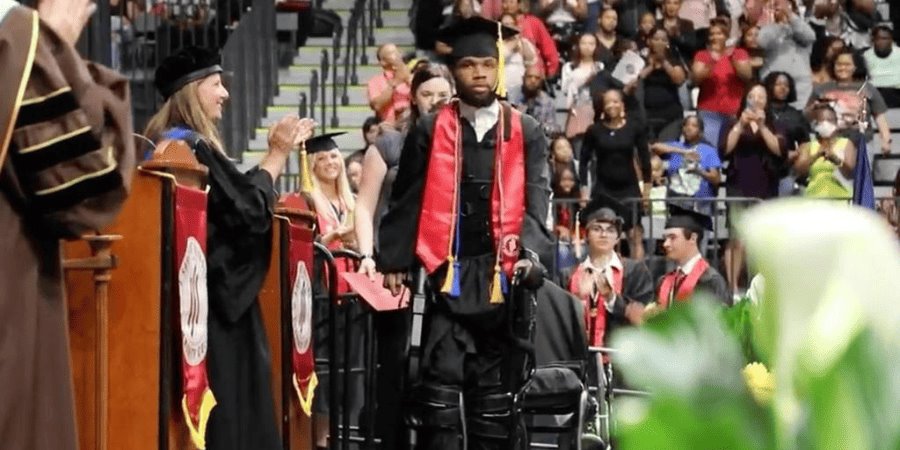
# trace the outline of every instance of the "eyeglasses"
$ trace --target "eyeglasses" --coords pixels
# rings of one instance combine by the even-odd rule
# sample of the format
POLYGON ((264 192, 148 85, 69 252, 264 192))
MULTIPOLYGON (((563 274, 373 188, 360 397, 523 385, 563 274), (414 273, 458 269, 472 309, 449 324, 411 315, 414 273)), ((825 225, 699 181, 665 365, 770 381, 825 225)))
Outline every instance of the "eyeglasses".
POLYGON ((602 235, 614 235, 618 234, 618 230, 613 227, 606 226, 606 227, 599 225, 588 226, 587 229, 588 232, 595 232, 602 235))

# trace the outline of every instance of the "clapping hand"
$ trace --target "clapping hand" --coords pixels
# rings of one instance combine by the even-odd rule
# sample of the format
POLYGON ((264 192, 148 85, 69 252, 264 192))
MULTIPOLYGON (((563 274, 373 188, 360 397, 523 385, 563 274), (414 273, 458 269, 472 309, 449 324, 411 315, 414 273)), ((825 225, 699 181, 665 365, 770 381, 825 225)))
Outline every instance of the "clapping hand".
POLYGON ((40 19, 67 43, 72 46, 76 44, 83 29, 97 8, 93 0, 40 0, 37 5, 37 9, 40 19))

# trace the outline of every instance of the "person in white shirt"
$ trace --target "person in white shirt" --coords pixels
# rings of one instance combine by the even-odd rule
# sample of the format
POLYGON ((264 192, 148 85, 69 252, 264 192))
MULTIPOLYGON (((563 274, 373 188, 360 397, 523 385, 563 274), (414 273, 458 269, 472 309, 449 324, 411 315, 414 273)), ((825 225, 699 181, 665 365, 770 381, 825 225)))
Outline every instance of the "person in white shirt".
POLYGON ((871 82, 881 93, 888 107, 893 108, 900 107, 900 50, 893 40, 892 31, 886 26, 880 25, 873 28, 872 33, 872 47, 864 52, 863 56, 869 71, 871 82))

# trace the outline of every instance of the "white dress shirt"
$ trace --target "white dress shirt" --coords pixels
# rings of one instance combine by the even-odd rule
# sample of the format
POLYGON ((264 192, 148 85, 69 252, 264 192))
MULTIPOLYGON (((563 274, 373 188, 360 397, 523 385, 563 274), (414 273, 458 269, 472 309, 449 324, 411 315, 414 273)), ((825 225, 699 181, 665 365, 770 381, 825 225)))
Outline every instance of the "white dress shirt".
POLYGON ((496 124, 499 118, 500 106, 499 101, 495 100, 492 104, 485 107, 479 108, 460 102, 460 115, 470 123, 475 131, 477 142, 481 142, 486 133, 496 124))

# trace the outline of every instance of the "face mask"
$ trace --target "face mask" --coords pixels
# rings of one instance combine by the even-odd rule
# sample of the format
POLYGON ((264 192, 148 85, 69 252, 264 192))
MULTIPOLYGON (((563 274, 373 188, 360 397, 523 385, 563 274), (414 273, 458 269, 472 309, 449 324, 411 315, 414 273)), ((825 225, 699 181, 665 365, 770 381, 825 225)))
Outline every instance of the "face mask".
POLYGON ((816 123, 814 130, 817 135, 823 138, 830 138, 834 134, 837 129, 837 125, 834 123, 829 121, 825 121, 816 123))

